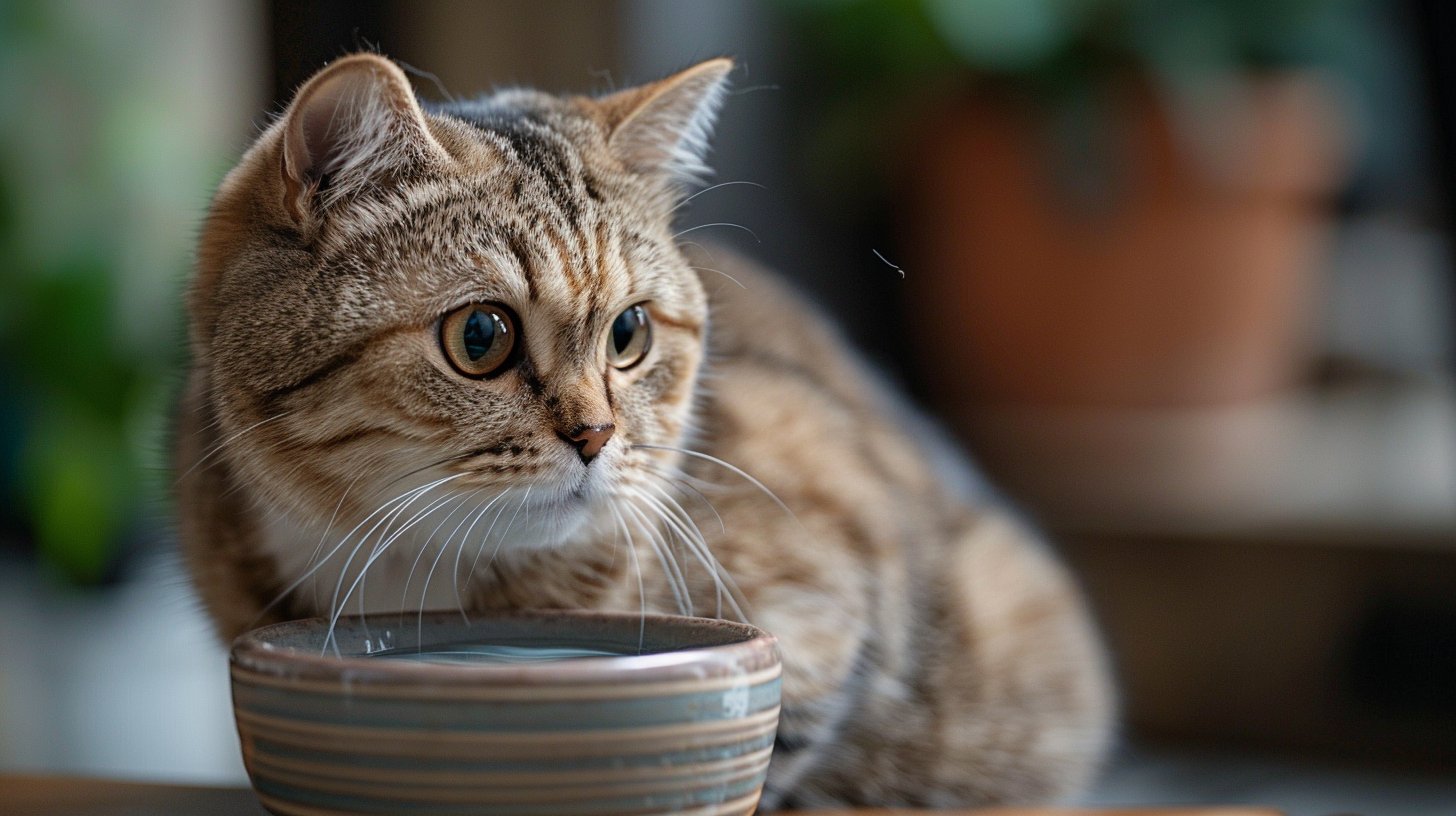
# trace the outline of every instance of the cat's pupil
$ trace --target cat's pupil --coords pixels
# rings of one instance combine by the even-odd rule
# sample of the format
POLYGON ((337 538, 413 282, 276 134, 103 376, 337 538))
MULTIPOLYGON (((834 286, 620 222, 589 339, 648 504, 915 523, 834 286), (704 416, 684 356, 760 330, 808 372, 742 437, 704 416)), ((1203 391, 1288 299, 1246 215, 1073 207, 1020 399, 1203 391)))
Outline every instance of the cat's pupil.
POLYGON ((612 336, 615 349, 618 354, 625 352, 642 323, 639 307, 634 306, 621 313, 614 322, 612 328, 612 336))
POLYGON ((481 311, 477 310, 472 312, 465 325, 463 334, 464 348, 471 361, 477 361, 487 353, 494 343, 496 331, 495 322, 490 316, 481 311))

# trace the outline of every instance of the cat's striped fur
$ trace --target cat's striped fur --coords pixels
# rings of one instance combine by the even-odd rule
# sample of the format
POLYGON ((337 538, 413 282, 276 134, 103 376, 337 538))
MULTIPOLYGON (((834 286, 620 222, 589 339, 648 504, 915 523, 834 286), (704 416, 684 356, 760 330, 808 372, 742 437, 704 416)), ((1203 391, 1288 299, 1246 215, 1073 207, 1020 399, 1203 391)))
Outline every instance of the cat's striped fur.
POLYGON ((425 112, 395 65, 373 54, 341 58, 310 81, 220 186, 205 228, 189 304, 193 363, 176 430, 183 549, 203 601, 225 637, 266 621, 298 616, 429 607, 589 607, 746 616, 780 637, 785 657, 785 709, 766 804, 953 804, 1057 799, 1086 782, 1108 740, 1111 700, 1102 654, 1074 585, 1028 529, 931 460, 948 459, 944 444, 913 432, 920 424, 859 364, 812 308, 771 278, 728 256, 688 259, 671 230, 684 176, 697 173, 730 62, 716 59, 654 84, 595 99, 514 91, 425 112), (506 303, 519 317, 518 355, 504 374, 480 381, 459 376, 441 353, 440 316, 468 302, 506 303), (634 303, 646 303, 654 338, 642 364, 620 371, 603 361, 612 319, 634 303), (564 438, 573 427, 615 426, 598 456, 587 463, 564 438))

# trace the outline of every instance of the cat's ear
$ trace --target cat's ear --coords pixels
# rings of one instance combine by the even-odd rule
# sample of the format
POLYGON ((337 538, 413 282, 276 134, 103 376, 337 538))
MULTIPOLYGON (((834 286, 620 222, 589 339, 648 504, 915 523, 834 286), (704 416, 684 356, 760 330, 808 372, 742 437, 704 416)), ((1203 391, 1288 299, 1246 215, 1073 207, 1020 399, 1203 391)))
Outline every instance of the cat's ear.
POLYGON ((727 91, 727 76, 733 67, 732 59, 716 57, 656 82, 617 92, 595 101, 606 118, 609 148, 625 165, 641 172, 664 172, 679 182, 698 182, 710 171, 704 162, 713 125, 727 91))
POLYGON ((281 159, 287 207, 297 220, 305 217, 318 197, 325 205, 379 181, 381 177, 446 157, 446 153, 431 134, 406 75, 394 62, 375 54, 363 53, 342 57, 318 72, 300 88, 284 115, 281 159))

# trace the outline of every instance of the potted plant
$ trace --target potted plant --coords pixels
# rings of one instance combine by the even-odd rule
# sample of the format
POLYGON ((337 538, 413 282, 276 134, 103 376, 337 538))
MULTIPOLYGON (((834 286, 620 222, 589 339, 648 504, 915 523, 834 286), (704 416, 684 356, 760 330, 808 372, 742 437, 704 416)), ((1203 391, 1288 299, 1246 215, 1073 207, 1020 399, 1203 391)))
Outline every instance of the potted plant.
POLYGON ((1310 309, 1317 301, 1318 259, 1333 194, 1343 182, 1346 131, 1332 87, 1315 70, 1359 25, 1351 3, 1304 0, 860 0, 797 3, 796 10, 841 90, 816 151, 844 165, 848 157, 889 156, 882 179, 892 193, 904 276, 905 314, 926 391, 953 412, 967 405, 1152 408, 1222 404, 1279 391, 1298 381, 1309 360, 1310 309))

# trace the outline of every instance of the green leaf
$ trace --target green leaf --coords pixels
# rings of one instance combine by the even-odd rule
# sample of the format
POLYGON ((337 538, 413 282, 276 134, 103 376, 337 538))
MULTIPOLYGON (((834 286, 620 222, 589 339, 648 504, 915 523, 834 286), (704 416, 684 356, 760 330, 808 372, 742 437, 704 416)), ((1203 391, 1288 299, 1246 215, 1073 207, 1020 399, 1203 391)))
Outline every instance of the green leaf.
POLYGON ((42 414, 26 449, 23 466, 28 492, 28 507, 42 561, 72 582, 85 585, 100 582, 116 557, 120 535, 129 520, 126 515, 134 495, 130 477, 134 470, 127 451, 113 430, 64 410, 42 414))

